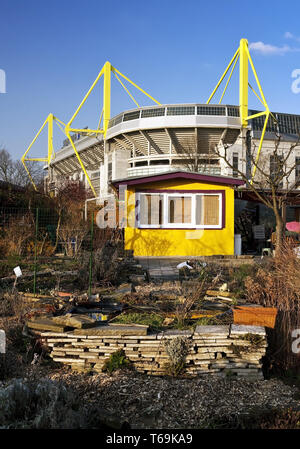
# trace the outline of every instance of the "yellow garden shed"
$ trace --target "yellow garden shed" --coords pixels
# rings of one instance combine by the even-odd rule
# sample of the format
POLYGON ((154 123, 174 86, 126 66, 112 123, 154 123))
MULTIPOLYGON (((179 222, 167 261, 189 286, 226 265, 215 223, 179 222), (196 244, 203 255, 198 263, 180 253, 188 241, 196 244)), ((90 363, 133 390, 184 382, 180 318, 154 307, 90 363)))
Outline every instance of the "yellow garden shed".
POLYGON ((134 256, 191 256, 234 255, 234 187, 245 184, 242 180, 222 176, 206 175, 192 172, 176 171, 141 177, 130 178, 112 181, 112 184, 116 190, 124 195, 126 216, 125 233, 125 249, 134 251, 134 256))

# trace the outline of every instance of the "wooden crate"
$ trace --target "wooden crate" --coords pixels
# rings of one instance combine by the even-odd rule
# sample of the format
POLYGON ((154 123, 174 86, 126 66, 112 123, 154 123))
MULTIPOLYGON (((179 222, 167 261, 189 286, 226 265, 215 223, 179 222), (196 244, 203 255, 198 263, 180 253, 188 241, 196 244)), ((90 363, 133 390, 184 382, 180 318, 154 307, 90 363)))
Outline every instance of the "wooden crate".
POLYGON ((277 308, 259 307, 252 307, 238 306, 233 309, 234 324, 252 325, 261 326, 272 328, 274 328, 276 320, 277 312, 277 308))

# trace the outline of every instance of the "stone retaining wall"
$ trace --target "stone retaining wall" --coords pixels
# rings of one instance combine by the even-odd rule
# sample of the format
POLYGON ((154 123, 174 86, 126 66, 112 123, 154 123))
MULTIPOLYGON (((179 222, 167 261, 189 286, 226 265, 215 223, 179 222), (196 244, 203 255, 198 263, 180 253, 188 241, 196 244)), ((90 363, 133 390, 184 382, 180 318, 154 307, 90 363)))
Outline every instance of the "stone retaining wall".
POLYGON ((233 325, 230 326, 197 326, 194 332, 186 331, 169 331, 144 335, 138 335, 138 329, 129 331, 120 336, 120 327, 114 336, 111 329, 109 335, 89 335, 83 330, 60 333, 50 332, 42 332, 41 336, 47 346, 51 348, 50 354, 54 361, 69 365, 75 370, 83 371, 90 370, 101 372, 104 362, 111 354, 119 349, 123 349, 127 357, 133 364, 137 371, 152 375, 162 375, 166 373, 165 365, 171 361, 166 352, 165 341, 179 337, 186 337, 190 343, 190 348, 187 356, 185 374, 193 376, 206 375, 233 376, 262 379, 262 358, 265 354, 266 346, 266 336, 264 327, 233 325))

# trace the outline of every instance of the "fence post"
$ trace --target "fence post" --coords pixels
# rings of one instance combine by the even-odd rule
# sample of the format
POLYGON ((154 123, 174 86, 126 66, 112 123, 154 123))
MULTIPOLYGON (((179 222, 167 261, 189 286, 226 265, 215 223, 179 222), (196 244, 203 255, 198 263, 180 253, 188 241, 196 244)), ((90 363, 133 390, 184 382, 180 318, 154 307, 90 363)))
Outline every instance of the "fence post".
POLYGON ((37 248, 38 230, 39 211, 38 207, 36 210, 35 230, 35 239, 34 258, 34 269, 33 288, 33 293, 35 296, 36 292, 36 282, 37 264, 37 248))
POLYGON ((89 274, 89 296, 91 295, 92 277, 92 272, 93 254, 93 242, 94 224, 94 212, 92 212, 91 225, 91 234, 90 251, 90 255, 89 274))

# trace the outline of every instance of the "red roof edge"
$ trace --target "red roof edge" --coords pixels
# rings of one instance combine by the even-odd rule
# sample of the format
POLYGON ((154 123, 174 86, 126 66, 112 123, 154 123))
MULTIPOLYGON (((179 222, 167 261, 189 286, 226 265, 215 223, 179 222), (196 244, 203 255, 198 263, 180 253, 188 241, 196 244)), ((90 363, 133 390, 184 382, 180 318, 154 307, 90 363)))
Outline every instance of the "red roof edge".
POLYGON ((151 183, 159 181, 162 181, 180 178, 185 179, 189 179, 203 182, 208 183, 226 185, 233 185, 240 186, 245 184, 245 181, 235 178, 219 176, 207 175, 191 172, 187 172, 179 171, 177 172, 171 172, 152 175, 141 177, 129 178, 112 181, 111 183, 114 187, 118 188, 119 185, 134 185, 151 183))

